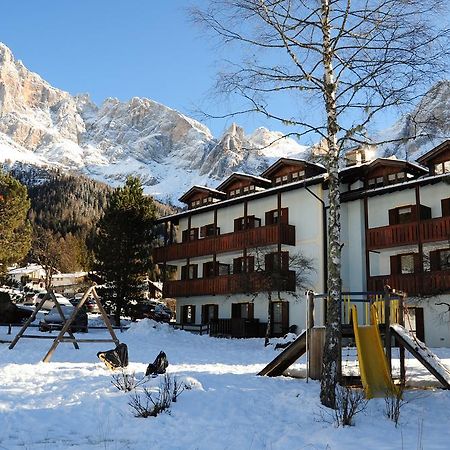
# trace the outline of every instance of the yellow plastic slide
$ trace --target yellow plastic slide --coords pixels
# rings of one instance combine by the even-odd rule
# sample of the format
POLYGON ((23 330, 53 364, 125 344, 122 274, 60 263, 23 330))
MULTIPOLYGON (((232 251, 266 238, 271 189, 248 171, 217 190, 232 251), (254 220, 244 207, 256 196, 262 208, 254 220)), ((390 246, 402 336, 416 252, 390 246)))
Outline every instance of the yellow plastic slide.
POLYGON ((367 398, 382 397, 393 395, 396 389, 391 377, 382 344, 377 321, 377 311, 373 304, 371 308, 371 325, 362 326, 358 326, 357 309, 355 305, 352 308, 352 318, 362 382, 367 398))

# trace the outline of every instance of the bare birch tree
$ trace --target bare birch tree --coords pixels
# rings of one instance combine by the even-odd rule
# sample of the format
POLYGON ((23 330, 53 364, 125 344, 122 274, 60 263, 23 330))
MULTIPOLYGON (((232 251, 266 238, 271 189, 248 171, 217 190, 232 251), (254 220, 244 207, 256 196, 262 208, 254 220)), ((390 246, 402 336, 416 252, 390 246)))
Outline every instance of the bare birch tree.
POLYGON ((341 286, 340 205, 338 169, 341 152, 346 146, 367 143, 367 128, 373 119, 387 108, 401 106, 415 101, 430 85, 432 81, 442 76, 448 56, 448 30, 441 27, 446 1, 440 0, 318 0, 209 0, 207 8, 193 11, 193 19, 205 25, 238 56, 218 77, 217 92, 240 95, 245 101, 242 110, 231 112, 228 117, 244 113, 255 112, 293 127, 293 131, 286 134, 300 137, 309 133, 324 140, 327 147, 326 164, 328 175, 328 199, 329 203, 328 230, 329 235, 327 329, 321 390, 321 400, 324 405, 334 407, 340 355, 340 298, 341 286), (279 106, 283 99, 293 101, 299 105, 298 113, 291 117, 279 106))

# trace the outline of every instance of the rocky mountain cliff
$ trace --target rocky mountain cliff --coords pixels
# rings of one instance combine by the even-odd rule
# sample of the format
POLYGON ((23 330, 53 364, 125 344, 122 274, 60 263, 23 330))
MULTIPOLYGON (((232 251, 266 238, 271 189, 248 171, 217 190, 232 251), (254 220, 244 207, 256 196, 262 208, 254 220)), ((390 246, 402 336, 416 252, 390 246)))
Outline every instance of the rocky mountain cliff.
POLYGON ((8 47, 0 43, 0 161, 12 164, 16 161, 42 166, 48 166, 77 171, 112 184, 123 181, 129 174, 140 175, 147 192, 162 198, 174 200, 193 184, 217 185, 219 181, 233 171, 260 172, 265 169, 273 157, 300 153, 305 149, 293 140, 286 138, 278 140, 282 134, 262 128, 247 136, 242 128, 233 124, 221 138, 215 139, 206 126, 170 108, 146 98, 133 98, 125 103, 110 97, 99 106, 93 103, 87 94, 75 96, 51 86, 38 75, 30 71, 19 61, 15 59, 8 47))

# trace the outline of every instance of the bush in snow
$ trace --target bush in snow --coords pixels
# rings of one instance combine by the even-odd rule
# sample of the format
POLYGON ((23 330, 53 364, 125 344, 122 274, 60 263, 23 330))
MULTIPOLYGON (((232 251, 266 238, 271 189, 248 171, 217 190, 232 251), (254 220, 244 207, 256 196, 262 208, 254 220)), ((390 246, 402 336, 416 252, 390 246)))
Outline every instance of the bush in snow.
POLYGON ((185 388, 183 383, 179 383, 177 380, 172 378, 169 374, 165 374, 160 383, 157 392, 153 392, 145 387, 142 393, 136 391, 131 396, 129 403, 135 417, 141 417, 145 418, 150 417, 155 417, 159 414, 165 411, 170 412, 170 407, 173 402, 176 402, 178 397, 185 388))
POLYGON ((354 426, 354 417, 359 413, 366 409, 368 402, 365 397, 363 389, 354 389, 350 387, 337 385, 336 390, 336 407, 332 412, 336 426, 354 426))
POLYGON ((137 380, 136 375, 135 377, 135 372, 129 374, 122 368, 120 373, 112 375, 111 383, 119 390, 126 392, 130 392, 134 390, 146 381, 146 379, 137 380))
POLYGON ((393 421, 397 428, 400 416, 400 411, 402 406, 407 403, 403 398, 403 395, 405 388, 404 384, 397 387, 394 393, 387 393, 385 397, 385 414, 389 419, 393 421))

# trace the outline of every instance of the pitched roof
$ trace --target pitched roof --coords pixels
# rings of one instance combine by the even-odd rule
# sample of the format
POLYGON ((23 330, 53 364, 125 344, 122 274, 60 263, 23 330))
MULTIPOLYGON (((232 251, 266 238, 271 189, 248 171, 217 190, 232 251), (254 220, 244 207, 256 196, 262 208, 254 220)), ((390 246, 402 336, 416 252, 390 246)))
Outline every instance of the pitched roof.
POLYGON ((271 181, 265 178, 257 176, 242 173, 238 172, 234 172, 217 187, 218 190, 222 191, 226 189, 234 180, 238 179, 242 179, 246 180, 255 181, 257 185, 268 187, 271 185, 271 181))
POLYGON ((224 192, 204 186, 194 185, 184 194, 179 198, 180 203, 181 202, 186 203, 190 200, 189 199, 194 193, 199 192, 207 194, 220 199, 226 198, 226 194, 224 192))
POLYGON ((446 140, 440 144, 429 151, 417 159, 417 162, 421 164, 426 165, 429 160, 432 159, 440 154, 441 152, 448 151, 450 147, 450 140, 446 140))
POLYGON ((276 172, 279 168, 285 165, 299 165, 313 167, 317 169, 322 173, 327 170, 320 164, 310 162, 302 159, 283 158, 284 157, 279 159, 273 164, 266 169, 261 175, 261 176, 266 178, 270 177, 272 173, 276 172))

